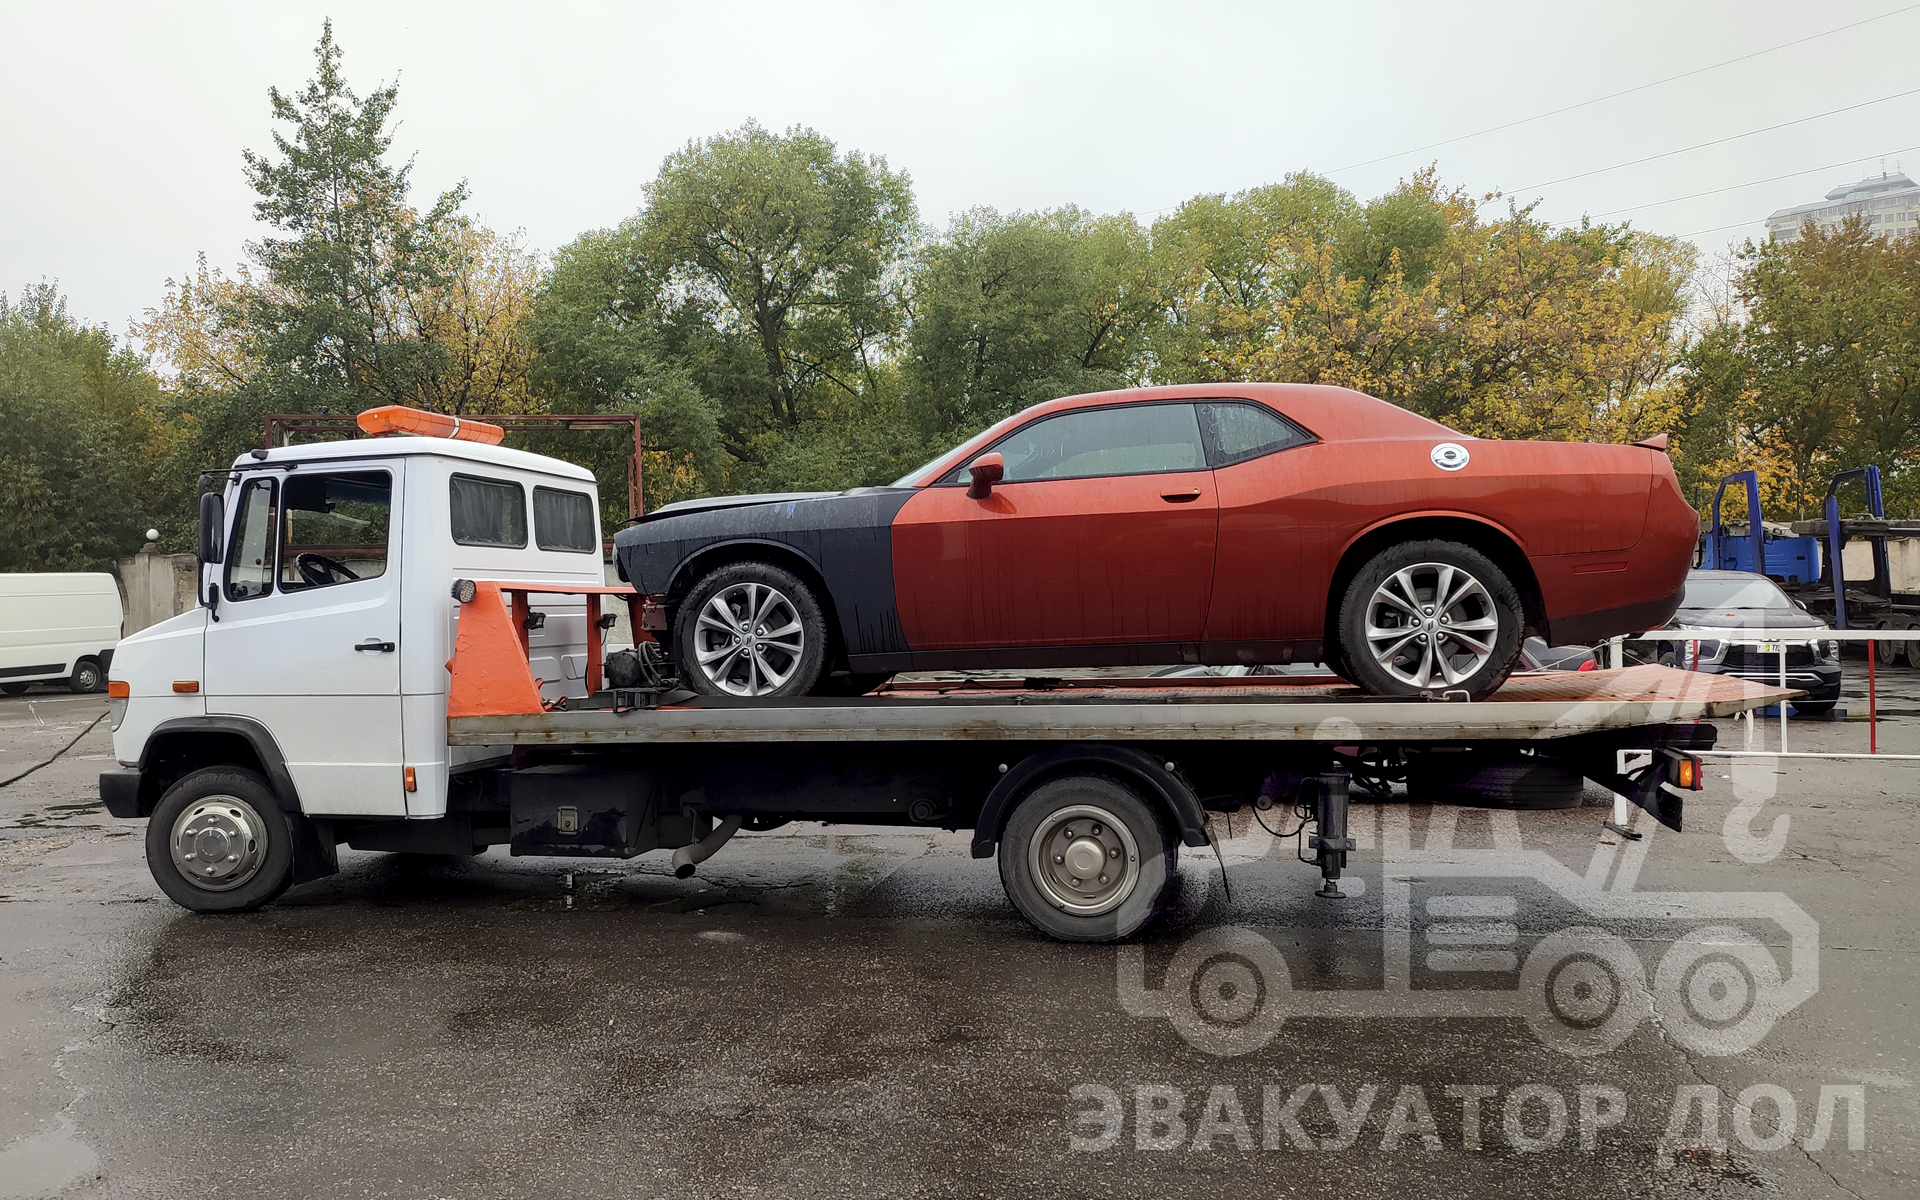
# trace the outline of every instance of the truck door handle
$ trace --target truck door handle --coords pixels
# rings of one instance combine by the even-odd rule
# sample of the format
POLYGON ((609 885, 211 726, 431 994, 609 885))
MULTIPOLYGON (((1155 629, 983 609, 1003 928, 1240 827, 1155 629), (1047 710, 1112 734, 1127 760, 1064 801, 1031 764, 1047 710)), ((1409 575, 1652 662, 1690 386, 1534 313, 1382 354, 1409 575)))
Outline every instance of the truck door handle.
POLYGON ((1163 500, 1173 503, 1185 503, 1193 501, 1199 498, 1202 490, 1196 488, 1189 491, 1162 493, 1163 500))
POLYGON ((354 649, 361 652, 370 651, 385 653, 392 653, 395 649, 395 642, 370 639, 355 645, 354 649))

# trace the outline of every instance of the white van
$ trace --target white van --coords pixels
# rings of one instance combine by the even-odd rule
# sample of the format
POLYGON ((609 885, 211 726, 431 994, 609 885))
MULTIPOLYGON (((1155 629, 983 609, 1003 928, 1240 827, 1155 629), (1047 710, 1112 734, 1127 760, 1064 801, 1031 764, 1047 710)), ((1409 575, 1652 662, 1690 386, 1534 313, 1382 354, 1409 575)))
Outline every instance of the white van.
POLYGON ((113 576, 106 573, 47 573, 43 574, 0 574, 0 693, 20 695, 34 682, 65 681, 73 692, 95 692, 105 687, 108 669, 123 628, 124 616, 119 591, 113 576))

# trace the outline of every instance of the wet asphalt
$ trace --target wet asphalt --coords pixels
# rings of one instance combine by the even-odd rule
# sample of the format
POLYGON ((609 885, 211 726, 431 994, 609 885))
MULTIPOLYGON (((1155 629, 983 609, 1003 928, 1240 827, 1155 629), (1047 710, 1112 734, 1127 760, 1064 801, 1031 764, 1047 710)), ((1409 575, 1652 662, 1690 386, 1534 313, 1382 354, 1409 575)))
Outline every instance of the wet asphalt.
MULTIPOLYGON (((1135 951, 1047 943, 1004 902, 993 862, 970 859, 964 834, 809 824, 740 837, 689 881, 673 879, 661 853, 621 863, 486 855, 463 861, 341 851, 343 870, 247 917, 195 917, 167 902, 146 872, 142 824, 103 815, 93 778, 112 759, 104 721, 52 764, 0 790, 0 1196, 558 1197, 637 1196, 1912 1196, 1920 1193, 1915 865, 1920 763, 1812 761, 1711 766, 1709 791, 1690 797, 1686 833, 1653 832, 1630 890, 1627 846, 1601 829, 1602 807, 1500 816, 1397 802, 1355 806, 1362 843, 1342 901, 1315 898, 1316 874, 1243 816, 1221 824, 1227 879, 1210 852, 1185 852, 1179 895, 1135 951), (1580 927, 1616 937, 1653 980, 1681 937, 1705 924, 1744 932, 1786 976, 1797 937, 1819 985, 1767 1026, 1726 1007, 1772 981, 1701 975, 1694 1032, 1634 990, 1617 999, 1628 1026, 1617 1045, 1574 1055, 1535 1030, 1554 1027, 1528 966, 1556 932, 1580 927), (1719 1095, 1718 1138, 1661 1148, 1678 1095, 1719 1095), (1797 1105, 1794 1141, 1770 1150, 1771 1100, 1736 1130, 1734 1099, 1759 1084, 1781 1088, 1797 1105), (1852 1148, 1849 1102, 1824 1146, 1808 1148, 1823 1085, 1865 1097, 1863 1138, 1852 1148), (1623 1098, 1625 1114, 1581 1144, 1581 1090, 1623 1098), (1451 842, 1453 867, 1391 856, 1400 828, 1414 852, 1451 842), (1485 1087, 1477 1149, 1457 1091, 1485 1087), (1540 850, 1566 870, 1489 871, 1540 850), (1611 900, 1568 895, 1597 863, 1611 900), (1211 954, 1251 931, 1271 953, 1211 954)), ((44 689, 0 702, 0 779, 53 754, 104 710, 103 700, 44 689)), ((1920 753, 1920 670, 1883 673, 1882 751, 1920 753)), ((1864 721, 1791 722, 1792 749, 1865 749, 1864 721)), ((1722 745, 1740 746, 1745 729, 1725 721, 1722 745)))

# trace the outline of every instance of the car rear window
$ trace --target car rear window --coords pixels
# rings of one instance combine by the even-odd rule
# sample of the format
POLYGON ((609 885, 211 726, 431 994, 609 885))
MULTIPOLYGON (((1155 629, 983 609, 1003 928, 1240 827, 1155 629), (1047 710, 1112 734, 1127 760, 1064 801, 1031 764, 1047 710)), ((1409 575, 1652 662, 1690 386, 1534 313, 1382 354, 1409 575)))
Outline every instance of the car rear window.
POLYGON ((527 519, 524 490, 519 483, 457 474, 450 481, 451 535, 459 545, 523 548, 527 545, 527 519))
POLYGON ((1215 467, 1229 466, 1310 441, 1308 435, 1263 406, 1241 402, 1207 402, 1199 405, 1200 416, 1212 445, 1215 467))
POLYGON ((540 550, 575 552, 593 552, 597 549, 592 498, 586 494, 545 487, 535 486, 533 496, 535 540, 540 550))

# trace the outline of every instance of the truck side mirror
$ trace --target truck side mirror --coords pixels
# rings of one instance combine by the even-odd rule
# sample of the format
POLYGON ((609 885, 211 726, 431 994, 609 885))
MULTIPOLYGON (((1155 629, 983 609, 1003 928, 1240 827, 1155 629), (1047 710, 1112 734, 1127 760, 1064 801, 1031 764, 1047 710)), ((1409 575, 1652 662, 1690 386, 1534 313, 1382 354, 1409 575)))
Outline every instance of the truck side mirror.
POLYGON ((991 495, 993 485, 1001 480, 1004 474, 1004 460, 999 452, 990 452, 975 459, 969 467, 971 481, 967 493, 968 497, 977 500, 984 500, 991 495))
POLYGON ((223 560, 223 546, 225 526, 224 497, 216 491, 201 494, 199 503, 197 549, 200 560, 207 564, 220 564, 223 560))

